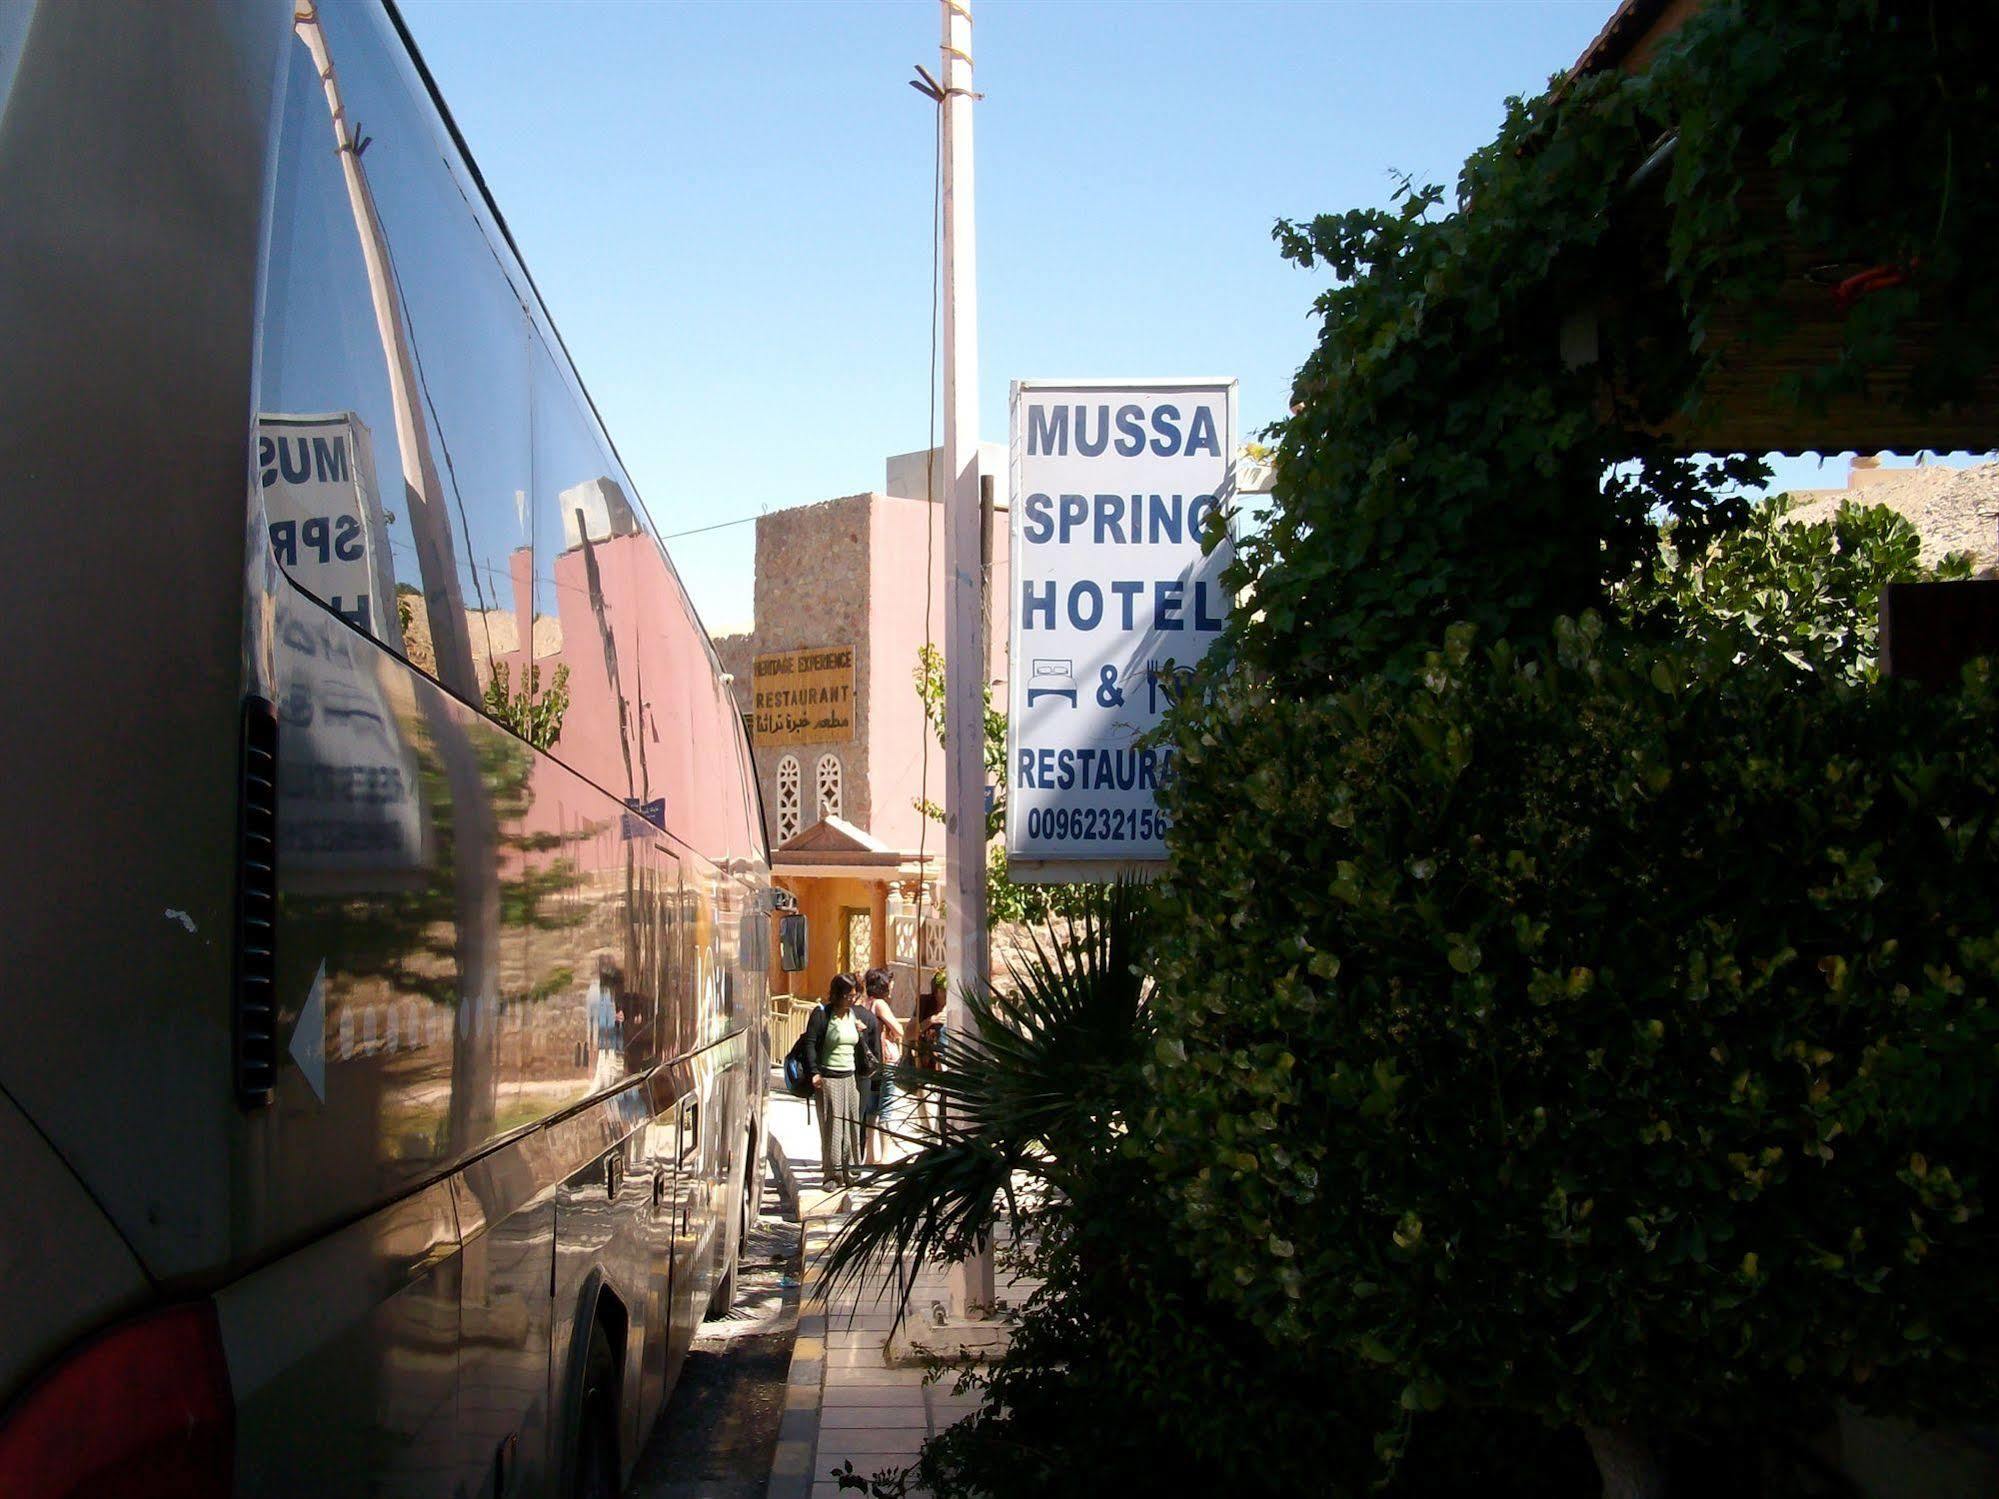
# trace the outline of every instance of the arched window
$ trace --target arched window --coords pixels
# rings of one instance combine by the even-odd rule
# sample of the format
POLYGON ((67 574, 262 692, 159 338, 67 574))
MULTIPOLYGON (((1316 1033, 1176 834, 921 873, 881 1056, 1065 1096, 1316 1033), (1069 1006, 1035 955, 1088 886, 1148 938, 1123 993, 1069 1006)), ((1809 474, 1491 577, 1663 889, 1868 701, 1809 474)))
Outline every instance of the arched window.
POLYGON ((787 842, 799 832, 802 818, 801 766, 797 756, 786 754, 779 760, 777 768, 777 839, 780 844, 787 842))
POLYGON ((820 819, 842 816, 842 767, 838 756, 829 752, 821 756, 817 764, 816 773, 818 815, 820 819))

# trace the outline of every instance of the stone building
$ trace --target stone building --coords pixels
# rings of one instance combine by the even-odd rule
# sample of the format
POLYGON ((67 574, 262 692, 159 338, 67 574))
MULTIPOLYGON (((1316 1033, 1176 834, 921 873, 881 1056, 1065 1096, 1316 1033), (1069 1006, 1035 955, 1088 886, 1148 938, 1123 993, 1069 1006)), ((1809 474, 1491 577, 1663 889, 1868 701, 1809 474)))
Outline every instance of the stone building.
MULTIPOLYGON (((896 976, 898 1010, 912 1009, 920 975, 943 962, 937 888, 943 869, 942 826, 921 814, 919 802, 944 803, 944 761, 915 689, 919 655, 927 640, 941 652, 945 632, 944 507, 927 499, 928 456, 921 451, 888 459, 884 488, 766 514, 756 521, 754 629, 714 640, 750 732, 775 875, 809 917, 808 969, 789 978, 792 993, 821 996, 835 971, 888 965, 896 976)), ((1005 448, 986 443, 980 456, 993 498, 987 513, 988 680, 1003 702, 1006 652, 1007 525, 1005 448)))
POLYGON ((1876 456, 1864 455, 1852 458, 1845 488, 1791 491, 1793 521, 1804 523, 1829 521, 1844 501, 1887 506, 1909 521, 1922 538, 1921 562, 1933 568, 1950 553, 1968 554, 1975 577, 1999 577, 1999 463, 1988 462, 1961 469, 1938 464, 1884 467, 1876 456))

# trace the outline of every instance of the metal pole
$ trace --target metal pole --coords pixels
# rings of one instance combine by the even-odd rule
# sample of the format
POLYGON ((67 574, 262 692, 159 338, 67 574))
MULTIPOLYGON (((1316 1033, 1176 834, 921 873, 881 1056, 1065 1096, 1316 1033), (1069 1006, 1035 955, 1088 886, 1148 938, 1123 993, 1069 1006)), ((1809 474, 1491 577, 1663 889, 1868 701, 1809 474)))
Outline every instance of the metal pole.
MULTIPOLYGON (((947 966, 950 982, 945 1011, 947 1043, 970 1032, 964 993, 984 991, 989 978, 984 793, 984 713, 987 660, 985 629, 981 488, 978 461, 979 405, 973 171, 972 24, 968 0, 941 0, 942 24, 944 375, 946 508, 946 848, 947 966)), ((994 1302, 990 1249, 963 1264, 952 1277, 952 1312, 982 1315, 994 1302)))

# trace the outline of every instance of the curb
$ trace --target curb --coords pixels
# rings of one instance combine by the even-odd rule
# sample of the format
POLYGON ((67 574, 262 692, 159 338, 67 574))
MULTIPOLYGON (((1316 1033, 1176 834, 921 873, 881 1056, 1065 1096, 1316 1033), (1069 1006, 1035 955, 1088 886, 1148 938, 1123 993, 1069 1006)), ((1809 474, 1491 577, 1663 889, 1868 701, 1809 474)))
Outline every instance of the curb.
POLYGON ((765 1492, 767 1499, 811 1499, 820 1431, 826 1356, 827 1313, 825 1299, 804 1286, 805 1273, 832 1230, 821 1220, 801 1220, 797 1270, 801 1284, 799 1315, 786 1387, 785 1403, 765 1492))

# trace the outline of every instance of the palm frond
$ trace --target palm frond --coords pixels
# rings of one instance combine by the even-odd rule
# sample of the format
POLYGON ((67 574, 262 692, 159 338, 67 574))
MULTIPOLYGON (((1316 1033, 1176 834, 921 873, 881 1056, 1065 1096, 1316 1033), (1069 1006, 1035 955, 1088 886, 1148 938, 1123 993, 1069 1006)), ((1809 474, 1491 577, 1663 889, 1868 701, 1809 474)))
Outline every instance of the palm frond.
POLYGON ((1089 1159, 1116 1147, 1121 1117, 1151 1034, 1141 965, 1145 896, 1137 886, 1125 881, 1095 894, 1065 932, 1052 923, 1033 934, 1031 950, 1009 961, 1006 982, 964 995, 970 1034, 949 1036, 942 1066, 931 1071, 902 1064, 894 1070, 899 1089, 924 1088, 943 1116, 942 1126, 911 1155, 867 1173, 876 1194, 847 1221, 823 1263, 819 1279, 828 1292, 857 1281, 887 1262, 952 1262, 967 1255, 1005 1216, 1018 1218, 1017 1176, 1057 1193, 1089 1159))

